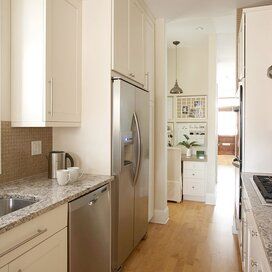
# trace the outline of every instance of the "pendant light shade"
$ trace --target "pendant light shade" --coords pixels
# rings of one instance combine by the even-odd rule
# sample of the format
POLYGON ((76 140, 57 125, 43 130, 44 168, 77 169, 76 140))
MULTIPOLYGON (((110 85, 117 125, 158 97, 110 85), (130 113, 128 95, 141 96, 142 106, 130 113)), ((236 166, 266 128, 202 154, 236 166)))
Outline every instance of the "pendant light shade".
POLYGON ((170 93, 173 94, 179 94, 183 93, 183 91, 179 86, 177 78, 177 70, 178 66, 177 68, 178 54, 177 56, 178 52, 178 45, 181 43, 178 41, 174 41, 173 43, 176 47, 176 79, 174 87, 170 90, 170 93))

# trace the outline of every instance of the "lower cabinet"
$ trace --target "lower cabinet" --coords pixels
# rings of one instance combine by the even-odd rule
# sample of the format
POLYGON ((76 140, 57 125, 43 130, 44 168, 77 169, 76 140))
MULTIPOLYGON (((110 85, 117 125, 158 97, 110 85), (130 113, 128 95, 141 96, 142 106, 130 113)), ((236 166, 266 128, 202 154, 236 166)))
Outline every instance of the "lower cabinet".
POLYGON ((242 225, 241 232, 242 242, 242 248, 241 252, 242 258, 242 267, 244 272, 271 272, 271 271, 262 243, 254 217, 248 197, 243 189, 242 206, 242 225))
POLYGON ((0 268, 0 272, 67 272, 67 233, 68 211, 68 205, 64 204, 23 224, 20 225, 0 235, 0 268))
POLYGON ((183 197, 185 200, 200 201, 205 201, 205 191, 207 172, 207 163, 205 162, 196 162, 184 161, 183 164, 183 197))
POLYGON ((0 272, 8 272, 8 266, 6 266, 1 268, 0 267, 0 272))
POLYGON ((65 228, 40 244, 38 245, 9 264, 9 272, 44 272, 54 271, 59 272, 67 272, 67 228, 65 228))

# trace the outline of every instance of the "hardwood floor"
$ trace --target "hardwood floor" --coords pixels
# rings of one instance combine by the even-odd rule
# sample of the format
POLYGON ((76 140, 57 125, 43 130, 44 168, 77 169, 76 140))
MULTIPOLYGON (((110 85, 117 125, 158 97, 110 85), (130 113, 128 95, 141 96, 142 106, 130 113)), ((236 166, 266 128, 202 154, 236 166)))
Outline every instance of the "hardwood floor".
POLYGON ((199 203, 187 201, 181 204, 169 203, 170 218, 168 224, 164 225, 150 224, 148 234, 147 240, 142 241, 126 262, 124 268, 124 272, 152 272, 150 271, 163 272, 241 272, 239 252, 238 254, 238 242, 236 236, 232 235, 233 194, 233 184, 229 181, 233 174, 231 166, 220 166, 219 170, 218 199, 216 207, 199 203))

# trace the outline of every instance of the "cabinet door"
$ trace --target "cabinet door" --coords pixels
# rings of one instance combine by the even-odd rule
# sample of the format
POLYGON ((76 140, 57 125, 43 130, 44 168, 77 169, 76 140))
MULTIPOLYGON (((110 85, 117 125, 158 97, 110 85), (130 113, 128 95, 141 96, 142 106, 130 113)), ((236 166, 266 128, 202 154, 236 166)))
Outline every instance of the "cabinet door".
POLYGON ((8 266, 6 266, 1 268, 0 267, 0 272, 8 272, 8 266))
POLYGON ((9 272, 38 272, 36 271, 43 272, 55 271, 60 272, 67 272, 67 228, 66 228, 51 237, 35 247, 26 253, 9 264, 9 272))
POLYGON ((112 69, 126 76, 130 75, 129 74, 128 67, 128 44, 129 36, 128 38, 129 33, 128 26, 128 0, 113 0, 113 14, 113 42, 112 40, 113 49, 112 47, 113 52, 112 57, 113 55, 112 64, 113 65, 112 69))
POLYGON ((154 29, 154 24, 149 18, 145 16, 144 23, 144 34, 145 54, 144 58, 145 60, 145 83, 144 88, 148 90, 150 93, 150 97, 151 101, 154 101, 154 68, 155 56, 154 58, 155 52, 155 44, 154 40, 155 36, 154 29))
POLYGON ((129 3, 129 76, 133 79, 142 84, 144 84, 144 43, 143 26, 144 14, 139 4, 136 0, 130 0, 129 3))
POLYGON ((82 56, 81 51, 81 1, 77 0, 48 0, 47 3, 47 108, 47 121, 62 122, 80 122, 81 104, 81 60, 82 56))

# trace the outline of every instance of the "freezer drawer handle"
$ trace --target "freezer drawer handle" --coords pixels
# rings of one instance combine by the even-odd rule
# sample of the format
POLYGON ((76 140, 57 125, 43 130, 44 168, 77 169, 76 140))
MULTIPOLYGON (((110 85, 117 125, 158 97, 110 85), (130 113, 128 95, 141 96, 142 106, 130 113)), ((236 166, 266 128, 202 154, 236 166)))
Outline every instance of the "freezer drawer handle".
POLYGON ((8 249, 2 253, 0 254, 0 258, 1 258, 11 252, 15 250, 21 246, 22 246, 32 240, 45 233, 46 231, 47 233, 47 228, 46 228, 42 230, 40 229, 38 229, 36 233, 30 237, 26 239, 12 247, 8 249))
POLYGON ((96 198, 91 201, 90 201, 88 205, 91 206, 92 206, 97 202, 99 198, 98 197, 96 198))

